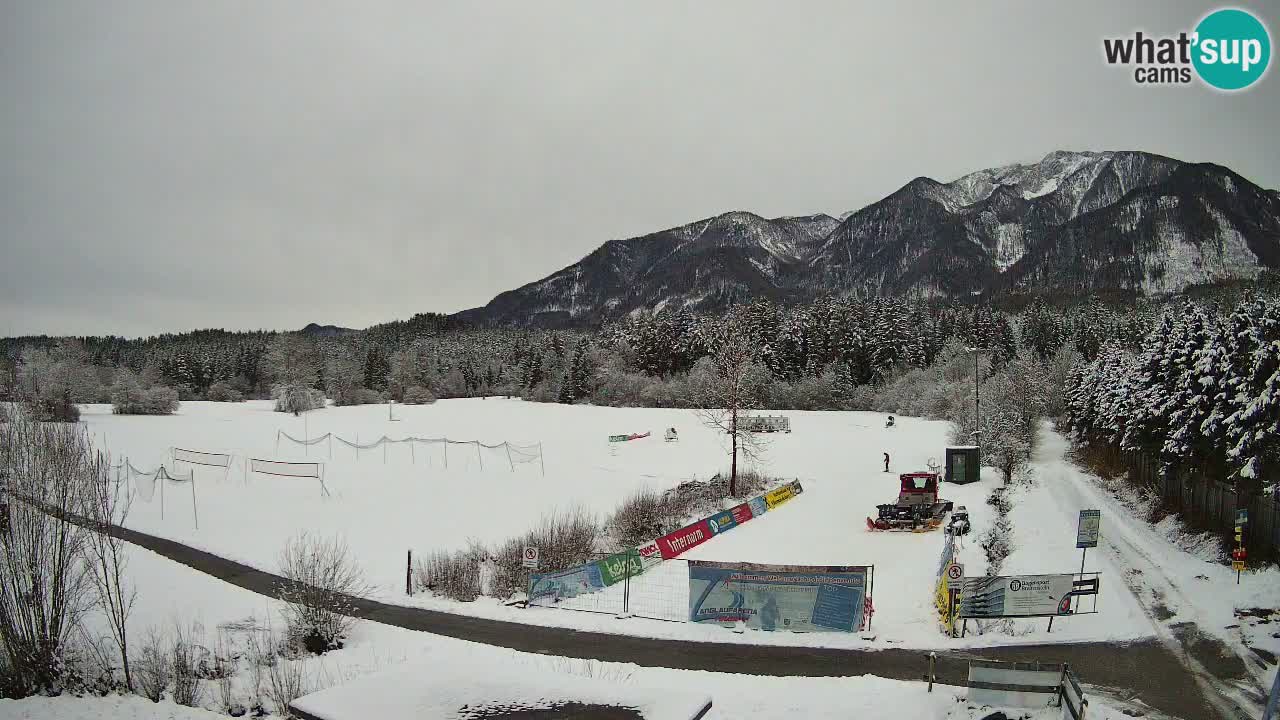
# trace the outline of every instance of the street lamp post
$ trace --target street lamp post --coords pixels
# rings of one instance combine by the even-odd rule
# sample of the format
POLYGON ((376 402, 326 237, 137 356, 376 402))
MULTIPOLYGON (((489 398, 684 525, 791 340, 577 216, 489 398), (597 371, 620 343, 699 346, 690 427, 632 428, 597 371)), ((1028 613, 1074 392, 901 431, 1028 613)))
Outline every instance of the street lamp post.
POLYGON ((979 397, 979 383, 980 379, 979 368, 979 353, 986 352, 992 352, 992 348, 983 348, 974 347, 966 349, 973 354, 974 360, 974 394, 975 416, 975 423, 973 435, 975 440, 975 445, 980 446, 981 437, 980 432, 979 397))

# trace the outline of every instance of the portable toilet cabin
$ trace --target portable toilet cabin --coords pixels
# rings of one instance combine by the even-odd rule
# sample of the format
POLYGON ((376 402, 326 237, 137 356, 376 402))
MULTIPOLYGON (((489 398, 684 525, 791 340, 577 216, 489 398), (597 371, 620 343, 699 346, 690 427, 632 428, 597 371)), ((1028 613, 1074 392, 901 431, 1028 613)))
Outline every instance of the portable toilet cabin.
POLYGON ((963 484, 975 482, 980 479, 980 452, 978 446, 955 446, 946 448, 945 481, 951 483, 963 484))

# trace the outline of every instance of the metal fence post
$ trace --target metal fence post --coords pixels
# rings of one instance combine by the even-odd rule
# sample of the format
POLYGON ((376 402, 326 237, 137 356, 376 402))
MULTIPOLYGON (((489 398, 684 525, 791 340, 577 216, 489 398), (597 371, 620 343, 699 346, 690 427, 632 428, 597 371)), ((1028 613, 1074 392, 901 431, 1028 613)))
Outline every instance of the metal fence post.
POLYGON ((928 655, 928 672, 927 676, 928 686, 928 692, 931 693, 936 677, 936 670, 937 652, 930 652, 928 655))
POLYGON ((630 616, 629 607, 629 595, 631 575, 631 558, 629 552, 626 556, 626 569, 624 575, 623 611, 623 615, 628 617, 630 616))

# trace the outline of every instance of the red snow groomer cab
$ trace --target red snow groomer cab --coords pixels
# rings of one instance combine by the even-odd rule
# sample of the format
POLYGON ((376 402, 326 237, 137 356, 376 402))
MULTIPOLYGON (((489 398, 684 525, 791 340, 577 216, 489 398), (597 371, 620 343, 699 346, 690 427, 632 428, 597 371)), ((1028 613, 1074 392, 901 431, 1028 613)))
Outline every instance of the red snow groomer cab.
POLYGON ((878 505, 878 515, 877 519, 867 518, 868 531, 904 531, 923 532, 936 529, 941 526, 945 517, 952 509, 953 502, 938 498, 939 475, 931 471, 900 474, 900 493, 896 503, 878 505))

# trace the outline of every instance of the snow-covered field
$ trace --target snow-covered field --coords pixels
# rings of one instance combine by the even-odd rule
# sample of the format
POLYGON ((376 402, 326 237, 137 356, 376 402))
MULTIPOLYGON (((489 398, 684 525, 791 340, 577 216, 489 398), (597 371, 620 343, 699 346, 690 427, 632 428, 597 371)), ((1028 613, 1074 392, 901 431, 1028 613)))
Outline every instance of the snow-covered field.
MULTIPOLYGON (((244 473, 242 462, 229 470, 195 466, 198 530, 188 484, 168 484, 162 517, 159 492, 149 503, 137 499, 127 522, 131 527, 187 543, 268 570, 275 570, 278 551, 296 533, 340 534, 345 540, 384 600, 525 622, 653 636, 776 644, 928 647, 1143 637, 1154 631, 1113 565, 1102 553, 1090 554, 1087 570, 1103 572, 1100 614, 1063 619, 1048 635, 1045 621, 1018 623, 1017 634, 944 639, 935 620, 932 594, 943 534, 868 533, 864 518, 897 494, 897 473, 918 470, 944 459, 946 424, 904 417, 888 429, 881 414, 852 412, 790 412, 793 433, 771 435, 759 468, 771 475, 802 480, 805 494, 757 520, 689 551, 689 559, 806 564, 875 565, 875 640, 840 634, 732 633, 721 628, 539 608, 521 611, 488 599, 466 604, 403 594, 405 551, 459 550, 471 539, 492 544, 523 532, 545 514, 579 505, 603 517, 640 486, 665 489, 691 478, 705 478, 728 466, 722 438, 700 424, 691 411, 552 405, 491 398, 443 401, 427 406, 396 406, 392 422, 385 406, 326 408, 300 417, 272 412, 268 402, 225 404, 188 402, 172 417, 114 416, 106 406, 87 406, 82 415, 100 445, 146 470, 167 461, 170 447, 229 453, 246 458, 324 461, 327 497, 314 480, 244 473), (299 438, 329 434, 366 443, 379 437, 443 437, 487 443, 541 444, 544 461, 510 465, 504 451, 450 444, 447 468, 441 446, 397 444, 359 453, 336 440, 305 448, 285 440, 275 446, 279 429, 299 438), (653 431, 649 439, 610 444, 608 434, 653 431), (680 442, 663 442, 662 430, 678 427, 680 442), (892 473, 883 472, 883 452, 891 454, 892 473)), ((1062 505, 1043 483, 1016 501, 1016 550, 1004 570, 1026 573, 1074 572, 1080 565, 1074 546, 1077 506, 1062 505)), ((958 554, 969 576, 986 572, 986 557, 978 543, 995 513, 985 500, 997 483, 991 475, 969 486, 944 485, 944 496, 969 509, 975 527, 958 554)), ((665 583, 657 591, 677 614, 688 596, 680 562, 665 563, 646 583, 665 583)))
MULTIPOLYGON (((403 598, 403 550, 459 549, 471 538, 493 543, 519 532, 543 514, 579 504, 603 516, 637 487, 667 488, 693 476, 705 478, 726 464, 720 440, 685 411, 556 406, 493 399, 447 401, 424 407, 396 407, 397 422, 388 422, 386 407, 327 408, 301 419, 272 412, 264 402, 233 405, 186 402, 177 417, 114 417, 106 407, 88 406, 83 415, 98 443, 140 467, 152 468, 166 459, 171 446, 261 458, 325 460, 329 497, 313 481, 250 474, 238 465, 223 477, 221 469, 196 468, 200 529, 194 527, 187 485, 170 484, 162 520, 158 496, 135 505, 128 524, 274 571, 279 547, 297 531, 342 534, 386 600, 539 624, 664 637, 769 644, 938 648, 1030 642, 1118 639, 1169 634, 1168 623, 1187 620, 1240 646, 1245 639, 1232 624, 1233 609, 1263 605, 1280 594, 1280 572, 1249 574, 1238 590, 1226 584, 1225 569, 1182 552, 1162 540, 1156 530, 1127 516, 1124 509, 1064 458, 1065 442, 1046 425, 1035 461, 1035 484, 1013 490, 1013 552, 1004 562, 1005 573, 1072 572, 1080 566, 1074 543, 1077 510, 1085 506, 1103 509, 1103 544, 1088 555, 1087 570, 1103 573, 1100 613, 1061 619, 1047 635, 1044 621, 1018 621, 1008 632, 952 640, 942 636, 933 617, 932 590, 943 535, 867 532, 864 515, 896 493, 896 474, 943 458, 945 424, 900 417, 896 429, 884 429, 882 416, 871 413, 790 413, 794 433, 772 436, 761 470, 804 482, 805 493, 761 518, 693 549, 691 558, 808 564, 875 564, 875 639, 843 634, 733 633, 720 628, 543 608, 520 610, 487 600, 464 604, 426 597, 403 598), (303 448, 274 441, 280 428, 298 437, 334 433, 364 442, 383 435, 542 443, 546 469, 451 454, 448 467, 419 448, 411 460, 403 444, 360 454, 335 443, 331 462, 325 445, 303 448), (1174 617, 1165 624, 1148 618, 1141 601, 1161 597, 1174 617), (656 437, 610 446, 606 435, 648 430, 656 437), (679 427, 679 443, 662 442, 662 428, 679 427), (893 473, 883 473, 882 452, 891 453, 893 473)), ((712 718, 742 718, 878 716, 888 706, 900 718, 981 718, 988 712, 964 702, 964 689, 875 678, 777 678, 675 670, 531 655, 363 621, 342 650, 305 660, 309 689, 316 690, 363 678, 374 684, 424 666, 442 672, 462 658, 495 672, 566 678, 563 691, 598 682, 603 693, 624 684, 630 697, 657 687, 713 699, 712 718)), ((200 622, 211 644, 220 628, 281 627, 279 604, 138 548, 130 548, 129 576, 140 592, 130 627, 137 639, 149 629, 200 622)), ((40 698, 0 702, 0 718, 165 717, 202 720, 197 711, 124 699, 40 698)), ((969 508, 975 527, 958 554, 970 576, 987 570, 979 540, 995 516, 985 499, 997 483, 990 476, 973 486, 944 486, 944 495, 969 508)), ((668 561, 654 573, 667 574, 675 593, 683 591, 680 561, 668 561)), ((234 689, 241 703, 253 695, 243 661, 234 689)), ((1096 695, 1089 709, 1092 717, 1124 717, 1096 695)), ((370 719, 391 718, 400 698, 367 710, 370 719)), ((338 691, 315 699, 333 698, 336 707, 352 701, 338 691)), ((213 709, 217 702, 210 688, 204 704, 213 709)))

